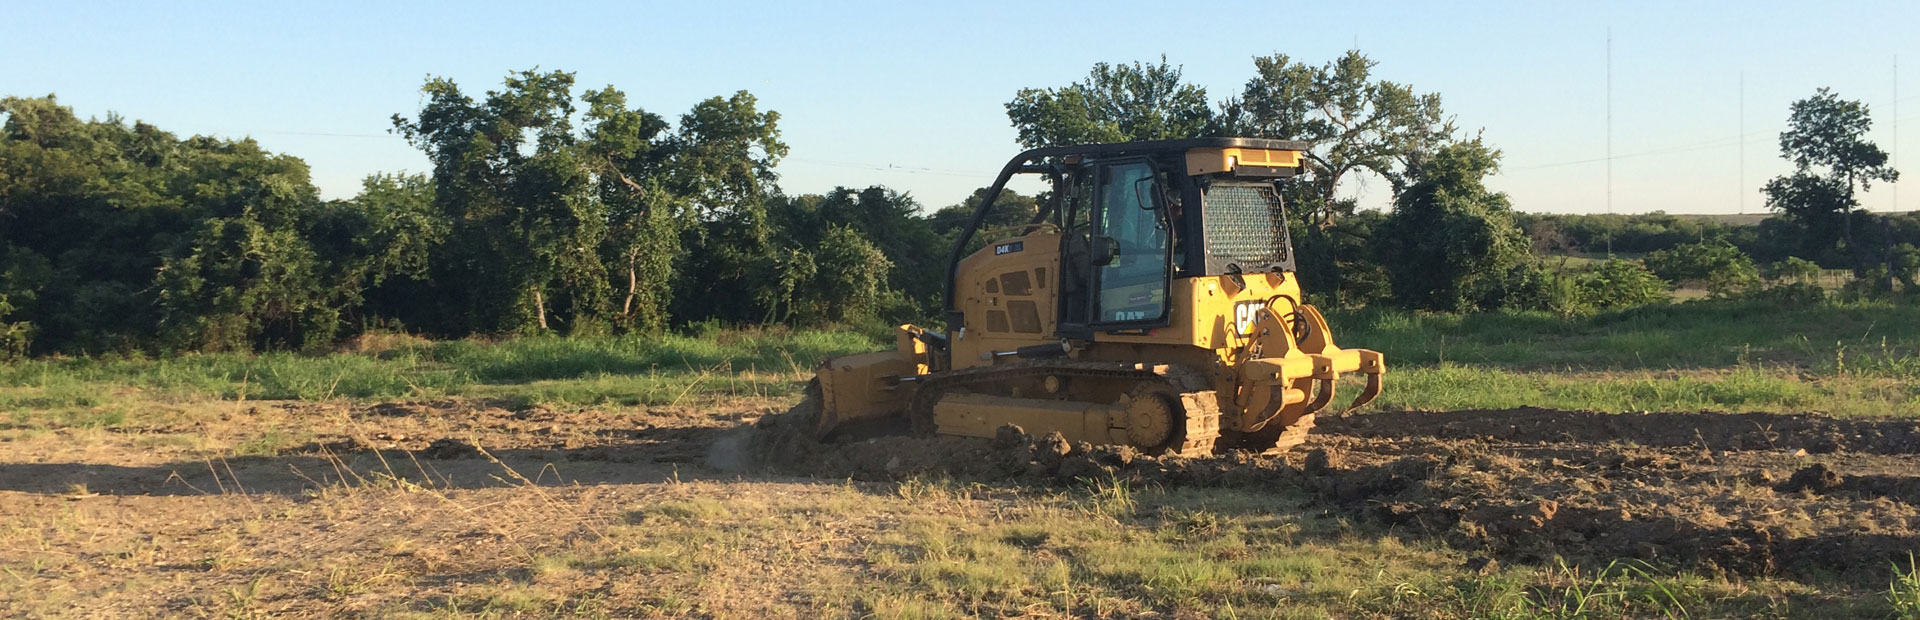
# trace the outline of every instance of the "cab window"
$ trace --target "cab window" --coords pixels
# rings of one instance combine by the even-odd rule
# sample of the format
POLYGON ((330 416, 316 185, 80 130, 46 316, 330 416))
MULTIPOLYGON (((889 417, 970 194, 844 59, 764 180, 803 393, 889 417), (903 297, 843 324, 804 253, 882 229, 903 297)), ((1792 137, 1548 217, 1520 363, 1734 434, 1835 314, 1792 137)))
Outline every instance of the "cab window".
POLYGON ((1094 255, 1112 254, 1103 264, 1096 265, 1096 323, 1121 323, 1157 320, 1165 317, 1167 306, 1168 261, 1170 237, 1164 218, 1160 181, 1151 164, 1143 161, 1110 165, 1100 170, 1095 199, 1099 213, 1096 245, 1105 244, 1105 251, 1095 251, 1094 255))

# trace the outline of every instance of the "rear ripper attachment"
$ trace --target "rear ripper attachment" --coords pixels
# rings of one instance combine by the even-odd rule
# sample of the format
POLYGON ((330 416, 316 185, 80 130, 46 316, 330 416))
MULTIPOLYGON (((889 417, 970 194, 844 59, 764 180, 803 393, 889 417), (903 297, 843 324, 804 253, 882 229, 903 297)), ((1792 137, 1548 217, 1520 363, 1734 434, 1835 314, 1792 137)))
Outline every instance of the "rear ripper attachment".
POLYGON ((1006 165, 957 242, 947 273, 944 334, 905 324, 898 329, 895 350, 831 358, 817 366, 813 434, 818 440, 869 423, 927 434, 991 437, 1003 426, 1015 425, 1032 434, 1059 433, 1071 442, 1132 446, 1148 453, 1196 457, 1230 449, 1275 452, 1301 443, 1318 415, 1331 406, 1342 374, 1365 374, 1366 386, 1345 410, 1361 407, 1381 394, 1385 363, 1377 351, 1338 348, 1320 311, 1302 302, 1279 187, 1298 171, 1303 143, 1238 138, 1210 138, 1041 148, 1025 152, 1006 165), (1013 174, 1041 174, 1055 188, 1035 218, 983 244, 972 243, 999 195, 1013 174))

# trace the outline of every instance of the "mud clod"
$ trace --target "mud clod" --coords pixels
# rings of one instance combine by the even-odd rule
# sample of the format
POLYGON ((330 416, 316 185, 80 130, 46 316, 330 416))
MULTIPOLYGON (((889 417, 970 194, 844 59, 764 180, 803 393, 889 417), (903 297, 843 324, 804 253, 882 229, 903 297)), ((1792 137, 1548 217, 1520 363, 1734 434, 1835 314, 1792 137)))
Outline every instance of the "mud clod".
POLYGON ((1302 468, 1307 474, 1324 474, 1334 468, 1333 457, 1326 449, 1314 449, 1307 452, 1302 468))
POLYGON ((470 457, 478 455, 478 450, 472 445, 460 440, 452 438, 442 438, 432 442, 420 454, 430 459, 445 460, 470 457))
POLYGON ((1840 487, 1843 480, 1841 475, 1822 464, 1815 464, 1795 472, 1787 481, 1776 486, 1776 491, 1782 493, 1794 493, 1804 490, 1811 491, 1818 494, 1825 494, 1840 487))
POLYGON ((1017 425, 1007 424, 998 428, 992 443, 992 447, 997 450, 1007 450, 1024 446, 1032 440, 1023 429, 1017 425))

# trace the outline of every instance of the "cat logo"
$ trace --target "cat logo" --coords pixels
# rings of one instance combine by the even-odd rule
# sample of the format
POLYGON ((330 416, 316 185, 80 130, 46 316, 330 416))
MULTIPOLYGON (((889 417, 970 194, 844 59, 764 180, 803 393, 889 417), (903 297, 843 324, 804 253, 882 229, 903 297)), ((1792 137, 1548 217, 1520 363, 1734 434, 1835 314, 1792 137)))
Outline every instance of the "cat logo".
POLYGON ((1234 325, 1238 335, 1244 337, 1249 335, 1248 333, 1260 310, 1266 307, 1266 302, 1262 300, 1249 300, 1236 303, 1234 309, 1234 325))

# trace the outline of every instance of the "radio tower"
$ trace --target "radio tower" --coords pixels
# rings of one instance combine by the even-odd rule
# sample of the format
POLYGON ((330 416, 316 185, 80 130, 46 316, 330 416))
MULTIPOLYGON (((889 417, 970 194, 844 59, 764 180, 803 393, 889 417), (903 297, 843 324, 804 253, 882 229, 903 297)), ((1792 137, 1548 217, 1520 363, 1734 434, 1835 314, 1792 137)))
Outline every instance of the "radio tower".
MULTIPOLYGON (((1606 48, 1606 193, 1606 208, 1609 215, 1614 214, 1613 203, 1613 188, 1612 181, 1613 175, 1612 92, 1611 26, 1607 29, 1606 48)), ((1608 259, 1613 258, 1612 231, 1610 224, 1606 238, 1606 248, 1608 259)))

